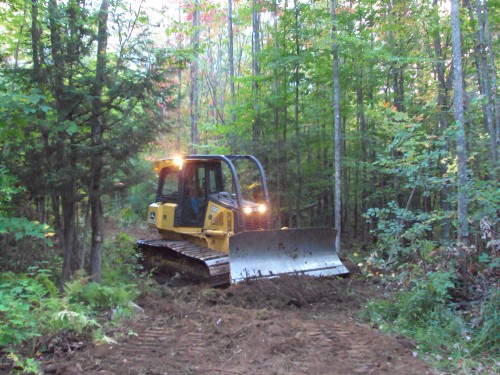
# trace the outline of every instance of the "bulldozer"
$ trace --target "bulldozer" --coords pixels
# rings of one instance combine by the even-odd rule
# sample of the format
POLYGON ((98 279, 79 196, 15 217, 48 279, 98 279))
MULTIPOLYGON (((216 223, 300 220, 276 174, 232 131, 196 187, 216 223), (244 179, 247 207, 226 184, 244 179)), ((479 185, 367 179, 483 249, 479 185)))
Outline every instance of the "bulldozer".
POLYGON ((271 229, 271 209, 266 177, 261 163, 253 155, 189 155, 185 157, 175 157, 154 161, 154 170, 158 177, 158 182, 155 202, 149 205, 147 225, 158 230, 159 238, 140 240, 136 243, 143 254, 147 266, 159 272, 175 272, 214 286, 227 285, 245 280, 277 277, 283 275, 303 275, 322 276, 345 275, 349 273, 336 252, 334 244, 336 232, 334 228, 324 227, 287 229, 271 229))

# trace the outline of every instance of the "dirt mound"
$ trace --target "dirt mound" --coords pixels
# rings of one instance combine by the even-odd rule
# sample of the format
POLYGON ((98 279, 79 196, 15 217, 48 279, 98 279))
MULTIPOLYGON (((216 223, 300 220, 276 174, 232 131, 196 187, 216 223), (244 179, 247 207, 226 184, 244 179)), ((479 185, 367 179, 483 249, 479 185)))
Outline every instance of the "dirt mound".
POLYGON ((404 340, 385 336, 355 320, 356 313, 369 296, 379 294, 378 290, 363 282, 351 279, 329 278, 287 277, 277 279, 246 282, 223 289, 215 289, 200 285, 191 285, 180 287, 158 286, 157 292, 143 294, 138 302, 145 310, 145 315, 129 323, 116 344, 96 345, 59 362, 57 372, 64 374, 359 374, 421 374, 432 373, 432 368, 412 356, 411 349, 404 346, 404 340))
MULTIPOLYGON (((180 288, 173 288, 166 286, 159 286, 159 293, 163 299, 181 301, 187 303, 194 303, 209 306, 224 305, 249 309, 260 309, 264 308, 282 310, 293 308, 302 308, 320 304, 334 304, 340 309, 345 306, 360 308, 361 303, 369 296, 363 296, 362 287, 363 282, 355 282, 356 288, 362 290, 354 293, 352 289, 353 279, 333 278, 318 278, 306 276, 300 277, 285 276, 280 278, 250 281, 246 281, 226 288, 208 288, 202 285, 195 286, 191 285, 180 288)), ((149 300, 158 298, 143 295, 140 302, 155 309, 157 304, 150 305, 149 300)), ((373 295, 373 290, 369 293, 373 295)))

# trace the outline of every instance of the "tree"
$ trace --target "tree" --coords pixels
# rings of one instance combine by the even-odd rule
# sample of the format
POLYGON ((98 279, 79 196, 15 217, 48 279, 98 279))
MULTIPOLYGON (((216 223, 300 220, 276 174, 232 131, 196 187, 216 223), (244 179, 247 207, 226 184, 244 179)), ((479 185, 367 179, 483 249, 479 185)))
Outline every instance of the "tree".
POLYGON ((457 206, 458 220, 457 235, 458 247, 462 263, 461 268, 462 279, 466 281, 467 263, 467 257, 465 248, 468 244, 468 238, 469 232, 467 214, 467 196, 468 192, 466 139, 464 121, 464 97, 461 46, 459 7, 458 0, 451 0, 451 20, 453 59, 454 77, 453 81, 454 85, 454 99, 453 101, 456 124, 457 162, 458 166, 457 179, 458 197, 457 206))
POLYGON ((104 126, 104 119, 102 98, 104 86, 104 82, 106 82, 107 46, 108 35, 107 30, 107 25, 109 6, 108 0, 102 0, 98 16, 97 53, 96 59, 95 80, 91 89, 92 101, 91 135, 92 141, 91 165, 90 169, 91 175, 90 180, 89 195, 91 214, 91 228, 92 226, 91 245, 90 273, 92 281, 101 282, 102 280, 101 268, 102 262, 103 226, 103 211, 101 198, 102 194, 102 173, 104 162, 102 149, 104 126))
MULTIPOLYGON (((435 28, 433 34, 434 51, 436 59, 436 67, 435 65, 437 84, 437 101, 439 121, 442 133, 448 132, 449 127, 449 118, 450 106, 449 93, 451 89, 451 70, 447 76, 446 71, 445 56, 443 51, 439 13, 438 4, 438 0, 433 0, 433 9, 430 20, 435 28)), ((451 192, 447 183, 443 188, 440 194, 440 198, 441 208, 446 211, 451 211, 451 206, 449 200, 451 192)), ((445 240, 449 240, 451 236, 451 225, 450 220, 446 218, 443 224, 443 236, 445 240)), ((441 171, 442 175, 447 174, 448 164, 442 161, 441 166, 441 171)), ((450 151, 449 141, 447 139, 446 146, 446 154, 450 151)))
POLYGON ((294 0, 294 45, 295 49, 294 78, 294 119, 295 131, 296 153, 297 180, 296 185, 296 194, 295 209, 296 223, 297 227, 301 227, 301 222, 300 218, 301 214, 302 194, 303 183, 302 168, 301 134, 299 119, 299 96, 300 78, 301 74, 300 70, 301 60, 301 47, 299 39, 299 17, 300 9, 297 0, 294 0))
POLYGON ((331 0, 332 41, 333 65, 333 92, 334 114, 334 143, 335 155, 334 159, 335 167, 335 195, 334 199, 335 203, 335 219, 334 221, 337 232, 335 242, 335 248, 338 254, 340 253, 341 247, 341 232, 342 228, 341 223, 341 166, 340 162, 341 154, 341 142, 340 138, 341 134, 340 113, 340 93, 339 70, 337 34, 336 7, 336 0, 331 0))
MULTIPOLYGON (((38 218, 54 226, 63 259, 62 282, 71 279, 86 263, 80 224, 80 211, 85 212, 88 205, 92 208, 92 249, 87 271, 99 282, 103 232, 102 228, 103 216, 102 197, 114 191, 111 182, 126 158, 135 154, 166 125, 160 120, 157 104, 158 86, 168 75, 168 53, 154 49, 147 20, 140 9, 129 8, 121 1, 110 9, 107 0, 98 7, 73 1, 63 3, 56 0, 49 0, 46 7, 36 1, 31 2, 22 18, 21 28, 16 24, 7 27, 3 39, 16 34, 16 63, 12 66, 2 60, 2 77, 8 77, 9 85, 18 92, 25 108, 23 112, 29 113, 29 121, 24 122, 22 112, 9 110, 10 115, 0 108, 2 120, 13 116, 12 121, 2 122, 3 134, 19 133, 18 141, 3 143, 2 164, 24 189, 23 203, 29 211, 36 210, 38 218), (107 47, 107 38, 111 31, 116 42, 111 52, 107 47), (110 16, 113 28, 108 27, 110 16)), ((17 17, 15 6, 4 15, 17 17)), ((169 96, 169 88, 166 84, 161 90, 169 96)))
POLYGON ((198 121, 199 110, 198 106, 199 102, 198 76, 199 68, 199 37, 200 33, 199 14, 199 0, 194 1, 193 17, 192 15, 193 36, 191 41, 192 47, 195 52, 194 56, 191 62, 191 73, 190 104, 191 144, 190 148, 192 153, 198 153, 199 138, 198 121))
POLYGON ((232 0, 228 0, 228 36, 229 40, 228 45, 228 52, 230 89, 230 94, 231 116, 231 123, 234 123, 236 121, 235 102, 235 86, 234 81, 235 77, 234 68, 234 50, 233 23, 232 10, 233 6, 232 4, 232 0))
POLYGON ((261 12, 260 3, 256 0, 252 0, 252 83, 253 105, 254 114, 253 125, 252 138, 254 145, 258 147, 260 141, 262 122, 260 112, 260 97, 261 93, 259 81, 260 71, 260 67, 259 56, 261 48, 261 40, 260 35, 261 31, 260 12, 261 12))
MULTIPOLYGON (((478 62, 477 64, 479 89, 483 97, 483 107, 482 105, 483 114, 490 139, 490 151, 493 168, 493 172, 492 177, 495 178, 495 169, 498 159, 498 151, 497 136, 495 128, 494 101, 494 92, 492 83, 496 81, 494 77, 495 71, 490 71, 488 61, 492 54, 487 52, 488 41, 486 36, 488 28, 487 19, 487 12, 486 3, 482 0, 476 0, 476 12, 478 29, 477 36, 477 46, 475 50, 478 62)), ((469 1, 470 9, 472 7, 469 1)))

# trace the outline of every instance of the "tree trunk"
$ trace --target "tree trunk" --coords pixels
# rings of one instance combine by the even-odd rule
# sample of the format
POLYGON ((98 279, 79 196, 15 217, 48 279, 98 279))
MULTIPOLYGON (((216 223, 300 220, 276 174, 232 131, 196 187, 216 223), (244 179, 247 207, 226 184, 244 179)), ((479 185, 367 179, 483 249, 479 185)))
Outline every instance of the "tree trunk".
MULTIPOLYGON (((283 125, 282 135, 283 143, 281 159, 283 160, 282 187, 286 201, 286 211, 284 214, 285 220, 287 220, 286 225, 290 227, 292 223, 293 209, 292 195, 290 192, 290 188, 292 179, 290 176, 288 158, 288 108, 288 104, 285 100, 283 107, 283 115, 281 116, 283 125)), ((281 85, 281 90, 285 96, 289 89, 288 87, 290 83, 288 79, 287 70, 283 74, 281 85)), ((287 23, 283 23, 283 39, 282 49, 286 50, 287 47, 288 31, 287 23)), ((284 1, 283 13, 287 13, 288 7, 288 0, 284 1)))
MULTIPOLYGON (((436 57, 436 67, 438 91, 438 96, 437 100, 439 121, 442 133, 447 132, 449 125, 449 118, 450 106, 448 93, 450 88, 449 86, 450 78, 446 76, 444 59, 442 49, 441 33, 437 32, 434 38, 434 50, 436 57)), ((440 203, 441 209, 447 212, 451 210, 451 206, 449 200, 451 193, 449 186, 446 185, 440 192, 440 203)), ((442 236, 445 241, 451 239, 451 222, 449 218, 443 220, 442 231, 442 236)), ((439 26, 438 4, 438 0, 433 0, 433 4, 435 15, 436 16, 430 21, 439 26)), ((446 174, 448 170, 448 164, 441 162, 440 164, 440 170, 442 175, 446 174)), ((446 148, 446 154, 450 151, 449 142, 448 139, 445 146, 446 148)))
POLYGON ((500 136, 500 106, 498 96, 498 90, 496 76, 496 69, 494 59, 494 54, 493 50, 491 34, 489 25, 488 8, 487 1, 483 1, 484 21, 484 26, 486 42, 488 49, 488 66, 491 79, 491 94, 493 103, 494 113, 495 132, 496 146, 495 144, 496 149, 497 161, 499 156, 500 136))
POLYGON ((230 93, 231 115, 231 123, 235 123, 236 119, 235 102, 235 90, 234 79, 235 75, 234 70, 234 50, 233 29, 232 6, 232 0, 228 0, 228 34, 229 42, 228 51, 229 69, 230 81, 229 79, 230 87, 230 93))
POLYGON ((102 108, 102 94, 106 78, 107 28, 107 24, 109 4, 107 0, 102 0, 99 15, 99 19, 97 40, 98 44, 95 80, 92 91, 92 114, 91 131, 92 135, 91 178, 91 185, 89 191, 91 214, 91 226, 92 230, 91 241, 91 248, 90 271, 91 280, 100 283, 102 280, 102 256, 103 234, 103 211, 101 197, 102 170, 104 164, 102 152, 103 130, 104 132, 102 108))
MULTIPOLYGON (((62 210, 62 215, 57 232, 59 241, 63 255, 63 259, 62 282, 70 280, 80 265, 79 254, 76 244, 75 238, 76 198, 76 159, 71 148, 66 148, 66 142, 71 142, 64 131, 59 131, 57 134, 55 147, 56 153, 56 159, 54 165, 55 169, 63 176, 55 187, 56 191, 55 202, 59 202, 60 197, 60 206, 62 210)), ((56 0, 49 0, 48 4, 51 46, 54 68, 52 72, 52 78, 56 111, 57 113, 57 121, 61 124, 69 119, 68 104, 65 96, 66 92, 64 77, 64 60, 62 54, 61 32, 58 23, 58 5, 56 0)), ((59 211, 59 205, 56 206, 59 211)))
MULTIPOLYGON (((486 130, 490 136, 490 156, 494 166, 497 164, 497 153, 495 125, 494 121, 493 106, 490 81, 488 65, 488 56, 486 50, 486 42, 482 0, 476 0, 475 12, 477 19, 478 28, 477 33, 477 40, 475 40, 475 58, 478 78, 479 90, 482 97, 482 105, 483 119, 486 130)), ((474 19, 474 10, 470 1, 466 1, 471 19, 474 19)), ((494 168, 491 168, 490 173, 494 171, 494 168)))
POLYGON ((339 70, 338 54, 337 33, 336 8, 336 0, 331 0, 332 41, 333 63, 333 85, 334 117, 334 143, 335 155, 334 159, 335 169, 335 192, 334 196, 335 206, 335 218, 334 216, 335 227, 337 231, 335 242, 335 249, 339 254, 341 250, 341 176, 341 165, 340 161, 341 155, 341 134, 340 111, 340 93, 339 70))
POLYGON ((458 246, 461 264, 460 271, 463 281, 467 280, 466 276, 467 270, 467 256, 465 248, 468 244, 467 198, 467 164, 466 139, 464 121, 464 102, 463 79, 461 55, 461 39, 460 28, 459 7, 458 0, 451 0, 451 18, 452 40, 453 58, 454 80, 454 111, 457 129, 456 140, 457 146, 458 182, 458 199, 457 203, 458 219, 458 230, 457 234, 458 246))
POLYGON ((43 81, 41 76, 42 74, 40 56, 40 40, 41 30, 39 26, 38 13, 39 12, 37 0, 32 0, 32 12, 31 16, 32 22, 31 30, 32 46, 33 73, 33 80, 39 84, 43 81))
MULTIPOLYGON (((279 129, 280 121, 280 110, 279 105, 280 101, 279 96, 279 72, 276 63, 273 67, 274 88, 273 86, 275 101, 273 106, 274 112, 275 142, 276 162, 275 160, 276 175, 275 210, 277 213, 277 219, 276 224, 277 228, 282 228, 281 205, 281 164, 280 159, 281 155, 280 144, 280 134, 279 129)), ((274 58, 276 61, 279 57, 278 30, 278 9, 277 0, 273 0, 273 27, 274 37, 273 35, 274 43, 274 58)))
MULTIPOLYGON (((258 79, 260 73, 259 58, 258 56, 260 52, 260 2, 253 0, 252 27, 252 76, 253 80, 252 85, 254 113, 255 112, 252 131, 253 133, 253 142, 256 147, 259 147, 261 131, 260 106, 259 104, 260 100, 260 89, 258 79)), ((260 153, 257 148, 255 153, 260 153)))
POLYGON ((295 49, 296 57, 297 61, 295 63, 295 98, 294 96, 295 104, 294 116, 295 124, 296 152, 297 173, 295 215, 296 213, 296 226, 301 227, 300 218, 300 207, 302 200, 302 184, 303 186, 302 167, 301 140, 299 122, 299 86, 300 82, 299 78, 300 58, 299 29, 299 10, 297 6, 297 0, 294 0, 295 30, 294 29, 295 49))
POLYGON ((194 5, 193 17, 192 24, 194 29, 193 36, 191 43, 195 53, 195 55, 191 63, 191 79, 190 102, 190 111, 191 133, 191 153, 196 154, 198 151, 199 138, 198 121, 198 103, 199 99, 198 82, 198 78, 199 66, 198 65, 199 53, 199 0, 195 0, 194 5))
MULTIPOLYGON (((182 115, 181 111, 182 99, 182 74, 183 68, 178 66, 177 73, 178 82, 177 101, 177 125, 176 123, 177 128, 175 132, 176 142, 174 149, 176 152, 180 152, 181 148, 181 137, 182 115)), ((182 14, 181 9, 182 11, 181 1, 179 1, 178 14, 178 21, 180 25, 182 22, 182 14)), ((181 39, 179 37, 177 48, 181 51, 182 47, 181 39)))

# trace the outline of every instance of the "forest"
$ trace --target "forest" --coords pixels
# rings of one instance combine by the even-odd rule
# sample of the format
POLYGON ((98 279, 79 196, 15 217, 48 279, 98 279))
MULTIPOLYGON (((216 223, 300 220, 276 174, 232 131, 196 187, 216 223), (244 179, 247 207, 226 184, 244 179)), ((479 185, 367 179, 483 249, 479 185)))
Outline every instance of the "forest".
POLYGON ((264 165, 270 192, 273 225, 277 228, 336 227, 336 249, 360 272, 358 276, 390 290, 388 299, 371 299, 361 314, 364 320, 415 340, 434 359, 433 368, 452 373, 498 373, 500 350, 500 185, 500 112, 497 65, 500 58, 500 3, 486 0, 315 0, 204 0, 155 2, 143 0, 0 0, 0 367, 36 373, 47 339, 62 331, 93 332, 102 340, 107 337, 94 312, 119 306, 124 316, 143 288, 153 289, 147 277, 136 272, 140 267, 131 232, 146 228, 148 205, 154 200, 157 182, 151 161, 186 154, 254 154, 264 165), (457 359, 443 365, 442 357, 457 359))

